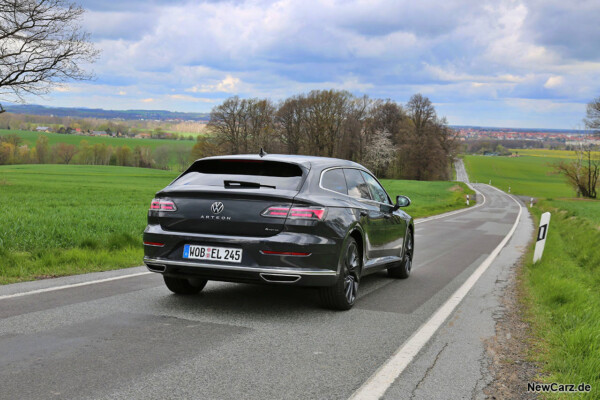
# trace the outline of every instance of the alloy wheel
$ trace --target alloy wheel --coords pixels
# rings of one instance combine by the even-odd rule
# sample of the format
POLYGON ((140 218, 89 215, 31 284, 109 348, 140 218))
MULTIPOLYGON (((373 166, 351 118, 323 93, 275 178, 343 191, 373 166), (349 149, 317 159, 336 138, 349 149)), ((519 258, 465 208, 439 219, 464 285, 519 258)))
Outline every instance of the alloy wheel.
POLYGON ((358 273, 360 265, 359 254, 356 244, 353 243, 349 246, 345 264, 345 265, 344 290, 346 298, 349 304, 353 304, 355 300, 357 295, 359 282, 358 281, 358 273))

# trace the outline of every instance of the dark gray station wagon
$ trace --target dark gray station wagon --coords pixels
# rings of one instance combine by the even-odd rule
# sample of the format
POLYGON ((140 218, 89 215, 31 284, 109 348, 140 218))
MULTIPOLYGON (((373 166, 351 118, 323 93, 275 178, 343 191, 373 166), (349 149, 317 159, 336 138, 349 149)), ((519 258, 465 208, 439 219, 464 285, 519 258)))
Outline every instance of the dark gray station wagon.
POLYGON ((386 268, 390 277, 406 278, 410 275, 414 246, 414 227, 412 218, 399 208, 411 204, 406 196, 397 196, 395 204, 375 177, 365 167, 353 162, 330 158, 284 155, 238 155, 205 158, 196 161, 167 187, 157 193, 148 213, 148 225, 144 233, 145 263, 150 271, 161 273, 168 288, 176 294, 195 294, 202 290, 208 280, 318 287, 323 305, 328 308, 343 310, 352 308, 357 296, 361 277, 386 268))

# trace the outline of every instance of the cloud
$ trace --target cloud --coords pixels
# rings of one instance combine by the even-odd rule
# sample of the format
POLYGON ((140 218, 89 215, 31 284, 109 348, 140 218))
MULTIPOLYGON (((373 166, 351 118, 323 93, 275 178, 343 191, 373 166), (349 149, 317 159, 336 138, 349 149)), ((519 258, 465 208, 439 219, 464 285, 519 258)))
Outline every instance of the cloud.
POLYGON ((560 0, 524 0, 529 12, 529 17, 525 24, 526 30, 535 42, 552 49, 566 58, 581 60, 600 61, 600 53, 597 48, 600 41, 600 32, 598 18, 600 14, 600 1, 587 1, 567 2, 560 0))
POLYGON ((199 86, 194 86, 185 90, 194 93, 236 93, 239 89, 241 82, 239 78, 234 77, 228 74, 224 79, 213 84, 203 84, 199 86))
MULTIPOLYGON (((450 0, 443 2, 428 0, 416 2, 409 0, 308 0, 301 2, 286 0, 182 1, 154 0, 83 0, 83 6, 89 9, 83 24, 103 53, 93 68, 98 78, 93 82, 68 86, 86 89, 77 93, 55 92, 48 101, 70 105, 76 97, 90 107, 116 104, 135 109, 144 99, 154 107, 175 107, 184 111, 209 111, 212 105, 230 96, 280 98, 308 90, 336 88, 404 102, 417 91, 427 94, 436 104, 454 104, 449 116, 475 115, 474 109, 490 117, 479 105, 496 106, 515 115, 515 108, 506 104, 507 99, 544 100, 559 104, 583 104, 600 94, 600 54, 596 47, 600 40, 596 17, 600 14, 600 3, 591 1, 574 3, 555 0, 450 0)), ((562 126, 572 126, 575 112, 571 109, 563 115, 562 126)), ((519 113, 519 118, 526 120, 528 115, 519 113)))
POLYGON ((153 98, 147 98, 139 100, 144 103, 151 103, 155 101, 155 99, 153 98))
POLYGON ((560 76, 551 76, 553 77, 549 77, 544 85, 544 87, 548 89, 552 89, 560 86, 564 83, 564 79, 560 76))
POLYGON ((175 100, 179 100, 189 102, 193 102, 214 103, 215 101, 214 99, 206 98, 200 98, 192 96, 180 94, 175 94, 166 96, 170 99, 175 100))

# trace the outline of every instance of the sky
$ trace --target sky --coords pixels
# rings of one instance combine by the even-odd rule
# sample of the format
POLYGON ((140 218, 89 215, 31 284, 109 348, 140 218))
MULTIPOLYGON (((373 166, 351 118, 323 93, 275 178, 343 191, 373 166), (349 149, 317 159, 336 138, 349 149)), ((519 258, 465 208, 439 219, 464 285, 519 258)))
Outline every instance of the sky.
POLYGON ((93 81, 70 83, 33 102, 46 105, 114 109, 162 109, 174 111, 206 112, 230 96, 270 98, 275 101, 315 89, 343 89, 358 95, 395 100, 405 104, 414 93, 426 95, 451 125, 466 125, 573 129, 582 128, 586 104, 600 95, 600 0, 526 0, 401 0, 395 1, 365 0, 271 1, 83 0, 79 3, 87 9, 82 25, 102 53, 96 63, 88 67, 97 76, 93 81))

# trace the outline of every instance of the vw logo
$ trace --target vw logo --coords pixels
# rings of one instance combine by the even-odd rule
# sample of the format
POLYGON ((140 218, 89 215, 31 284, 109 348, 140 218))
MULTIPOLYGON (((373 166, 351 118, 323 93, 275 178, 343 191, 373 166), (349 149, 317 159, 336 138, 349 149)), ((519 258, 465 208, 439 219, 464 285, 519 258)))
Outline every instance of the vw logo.
POLYGON ((215 214, 219 214, 224 210, 224 206, 222 202, 214 202, 211 206, 211 211, 215 214))

